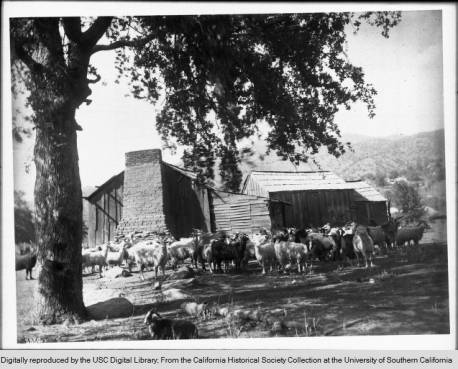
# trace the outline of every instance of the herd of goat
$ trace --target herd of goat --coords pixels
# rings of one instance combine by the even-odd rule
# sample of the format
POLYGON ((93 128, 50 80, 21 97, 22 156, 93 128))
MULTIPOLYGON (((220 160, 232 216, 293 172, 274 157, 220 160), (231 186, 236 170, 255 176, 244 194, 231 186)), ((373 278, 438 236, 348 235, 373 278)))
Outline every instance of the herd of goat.
MULTIPOLYGON (((307 267, 312 268, 313 260, 324 261, 329 260, 352 264, 355 258, 359 266, 361 258, 366 267, 372 266, 372 256, 376 248, 387 249, 411 244, 418 245, 423 235, 425 229, 430 227, 422 220, 415 226, 399 227, 399 219, 392 219, 380 226, 364 226, 352 223, 342 227, 332 227, 328 224, 319 229, 304 229, 288 228, 271 232, 263 228, 256 234, 248 235, 241 233, 231 235, 223 231, 212 233, 204 233, 196 229, 190 237, 175 240, 170 234, 142 233, 135 233, 104 244, 93 249, 82 249, 82 268, 90 268, 93 273, 97 267, 101 276, 103 267, 127 265, 130 272, 134 263, 139 268, 141 279, 144 280, 143 269, 154 266, 156 278, 160 267, 164 276, 166 264, 169 263, 173 269, 188 259, 192 261, 196 268, 199 262, 204 271, 207 263, 211 273, 226 270, 231 266, 237 271, 246 270, 249 260, 255 260, 260 264, 263 274, 274 268, 285 269, 296 267, 298 272, 304 272, 307 267)), ((32 279, 32 272, 37 260, 37 250, 16 256, 16 270, 26 270, 26 279, 32 279)))
MULTIPOLYGON (((250 237, 242 233, 230 235, 225 232, 207 233, 195 230, 190 237, 174 240, 169 234, 131 234, 121 240, 103 245, 99 250, 83 250, 83 267, 93 267, 98 264, 100 274, 103 267, 114 264, 121 265, 124 260, 130 272, 133 263, 137 263, 142 281, 144 267, 154 266, 156 279, 159 267, 165 275, 165 267, 168 262, 173 269, 189 259, 196 269, 199 262, 204 271, 207 265, 211 272, 226 270, 231 266, 237 271, 246 270, 249 260, 255 260, 261 265, 263 275, 269 269, 277 268, 285 270, 296 266, 298 272, 304 272, 308 264, 311 270, 313 260, 324 261, 328 260, 347 262, 351 264, 353 259, 357 260, 358 266, 361 258, 367 267, 372 265, 372 256, 376 246, 386 249, 413 245, 418 245, 428 224, 421 222, 416 226, 399 228, 399 220, 392 219, 380 226, 363 226, 352 223, 342 227, 332 227, 328 224, 319 229, 302 229, 288 228, 271 232, 264 229, 250 237)), ((143 323, 147 325, 152 339, 199 339, 198 329, 194 322, 187 320, 163 318, 154 307, 145 315, 143 323)), ((180 306, 188 316, 205 316, 206 312, 212 313, 205 303, 185 302, 180 306)), ((212 312, 224 317, 229 314, 227 306, 212 312)), ((260 311, 247 312, 254 315, 260 311)))
MULTIPOLYGON (((211 273, 226 271, 232 268, 237 272, 246 270, 250 261, 255 260, 261 266, 263 274, 274 269, 281 271, 295 269, 300 273, 312 268, 313 261, 335 261, 352 265, 355 259, 359 267, 361 259, 366 268, 373 265, 372 256, 377 248, 387 250, 414 246, 418 245, 428 224, 421 220, 417 226, 400 227, 399 220, 390 218, 385 224, 378 226, 364 226, 353 223, 340 227, 333 227, 328 224, 320 228, 297 229, 287 228, 270 232, 265 229, 249 236, 242 233, 229 234, 223 231, 207 233, 195 229, 189 237, 176 240, 168 233, 132 233, 94 248, 82 250, 82 269, 90 268, 93 274, 97 266, 101 277, 103 269, 112 266, 125 266, 123 273, 130 273, 134 263, 140 271, 140 279, 144 280, 143 272, 146 267, 153 267, 157 279, 159 267, 164 277, 167 263, 174 269, 189 259, 197 270, 199 262, 203 271, 208 267, 211 273)), ((186 320, 163 318, 154 307, 145 316, 143 322, 148 328, 152 339, 199 339, 198 328, 193 322, 186 320)), ((207 303, 185 302, 180 306, 187 315, 197 317, 212 314, 228 317, 229 311, 227 307, 218 308, 214 311, 208 308, 207 303)), ((32 270, 37 260, 37 250, 21 255, 16 255, 16 270, 26 270, 26 278, 32 279, 32 270)), ((259 314, 259 311, 239 311, 248 314, 259 314)))
POLYGON ((332 227, 328 224, 318 229, 305 229, 287 228, 271 232, 264 229, 250 236, 240 233, 230 235, 226 232, 205 233, 195 229, 189 237, 176 240, 168 233, 133 233, 102 245, 94 249, 83 249, 82 260, 83 269, 90 268, 94 273, 97 266, 101 277, 103 268, 112 265, 126 265, 130 273, 135 263, 140 273, 140 278, 144 280, 143 272, 145 268, 154 267, 156 279, 160 268, 163 275, 167 264, 174 268, 189 259, 197 269, 198 263, 204 271, 208 265, 210 273, 228 271, 231 267, 237 272, 245 270, 250 260, 256 260, 261 267, 263 275, 269 270, 289 270, 294 268, 300 273, 312 268, 314 261, 337 261, 352 265, 355 258, 358 266, 361 260, 366 267, 373 266, 372 258, 376 249, 387 250, 412 244, 418 245, 428 224, 422 220, 417 226, 399 227, 399 219, 391 219, 381 226, 364 226, 353 223, 340 227, 332 227))

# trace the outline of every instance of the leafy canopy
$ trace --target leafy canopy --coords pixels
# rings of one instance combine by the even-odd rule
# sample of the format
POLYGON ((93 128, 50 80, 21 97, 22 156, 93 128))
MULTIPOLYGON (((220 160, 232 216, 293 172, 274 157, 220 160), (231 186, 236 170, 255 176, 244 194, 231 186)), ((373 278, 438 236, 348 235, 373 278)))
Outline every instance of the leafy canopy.
MULTIPOLYGON (((366 104, 370 118, 374 115, 374 101, 375 89, 364 81, 364 74, 361 68, 351 64, 344 52, 346 38, 345 27, 351 23, 356 30, 363 20, 382 27, 382 34, 387 38, 389 29, 399 21, 400 13, 367 13, 357 16, 349 13, 310 14, 186 16, 127 19, 130 28, 147 35, 155 34, 154 39, 130 58, 123 48, 118 51, 118 67, 131 78, 134 95, 155 102, 163 98, 163 108, 157 119, 157 128, 168 147, 175 148, 177 144, 186 147, 183 159, 186 166, 200 173, 202 179, 213 178, 215 162, 219 161, 219 171, 226 189, 238 190, 242 175, 238 166, 243 154, 240 141, 260 133, 260 121, 268 123, 267 143, 269 151, 274 150, 284 159, 294 162, 306 161, 324 144, 330 153, 338 157, 346 151, 334 118, 340 107, 350 109, 351 103, 361 101, 366 104)), ((117 39, 121 33, 113 32, 110 37, 117 39)))
MULTIPOLYGON (((352 103, 361 101, 367 106, 369 118, 374 115, 374 101, 375 89, 365 81, 362 68, 352 65, 345 54, 346 27, 353 27, 355 33, 363 21, 380 28, 383 36, 388 37, 389 29, 400 21, 400 12, 370 12, 362 14, 343 13, 165 16, 85 19, 77 21, 63 17, 60 30, 63 42, 62 53, 70 66, 72 45, 64 41, 84 41, 84 35, 92 33, 93 26, 106 24, 105 37, 109 44, 90 44, 90 54, 107 50, 117 50, 116 65, 120 74, 129 79, 134 97, 161 104, 161 111, 157 118, 156 125, 166 147, 175 150, 178 145, 184 148, 183 161, 185 166, 196 171, 201 182, 207 182, 214 178, 214 170, 216 163, 226 189, 238 191, 242 176, 239 166, 242 157, 249 154, 250 148, 242 147, 245 141, 262 134, 260 126, 267 127, 268 152, 272 150, 284 159, 295 163, 308 160, 323 144, 336 158, 345 152, 346 146, 340 139, 340 132, 334 118, 340 108, 350 109, 352 103), (82 34, 81 29, 90 29, 82 34)), ((98 77, 97 71, 88 63, 87 71, 98 77)), ((26 22, 29 32, 34 32, 30 22, 26 22)), ((87 90, 79 102, 85 101, 87 90)))

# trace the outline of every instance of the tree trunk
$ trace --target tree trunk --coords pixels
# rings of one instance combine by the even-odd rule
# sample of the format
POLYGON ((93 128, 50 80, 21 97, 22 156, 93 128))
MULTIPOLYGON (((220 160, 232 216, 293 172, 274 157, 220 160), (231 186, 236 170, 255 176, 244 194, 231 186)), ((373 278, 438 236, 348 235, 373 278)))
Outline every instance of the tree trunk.
POLYGON ((35 207, 37 219, 37 227, 39 258, 42 264, 42 268, 38 278, 39 284, 38 292, 37 311, 40 322, 44 324, 60 323, 68 319, 72 321, 78 321, 86 317, 86 312, 83 301, 82 286, 81 244, 82 240, 82 196, 78 165, 77 138, 74 121, 75 110, 70 108, 59 114, 53 114, 54 121, 37 127, 35 148, 34 152, 37 177, 35 185, 35 207))
POLYGON ((36 230, 38 250, 38 259, 42 266, 38 279, 38 287, 36 299, 37 317, 42 324, 53 324, 68 320, 75 322, 87 317, 87 312, 83 303, 82 264, 81 246, 82 240, 82 195, 78 163, 77 138, 76 131, 80 128, 75 119, 75 111, 87 98, 91 93, 88 83, 95 83, 98 79, 90 81, 87 78, 90 57, 97 42, 103 35, 111 23, 111 17, 98 17, 89 28, 83 32, 81 19, 77 17, 59 18, 40 18, 17 18, 11 21, 12 48, 14 57, 20 60, 27 66, 28 72, 24 74, 24 81, 30 92, 27 100, 33 111, 33 120, 36 131, 34 158, 36 169, 35 196, 36 230), (66 36, 62 38, 62 26, 66 36))

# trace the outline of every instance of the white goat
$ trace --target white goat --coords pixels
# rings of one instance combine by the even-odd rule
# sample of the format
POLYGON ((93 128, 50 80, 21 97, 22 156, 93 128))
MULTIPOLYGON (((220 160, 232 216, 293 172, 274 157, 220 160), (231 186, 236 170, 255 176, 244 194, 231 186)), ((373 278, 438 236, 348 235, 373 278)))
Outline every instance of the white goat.
POLYGON ((207 308, 207 304, 206 302, 198 304, 199 303, 193 302, 186 302, 180 305, 180 306, 189 316, 205 318, 209 315, 210 310, 207 308))
POLYGON ((255 245, 257 244, 259 245, 265 243, 269 239, 269 235, 266 233, 261 234, 257 233, 258 234, 252 234, 248 241, 247 240, 246 246, 242 260, 242 266, 245 270, 250 260, 254 260, 256 259, 255 250, 255 245))
POLYGON ((83 269, 86 267, 92 267, 92 274, 95 270, 95 266, 99 266, 99 273, 102 278, 102 269, 106 264, 106 259, 108 252, 109 245, 107 244, 100 245, 100 251, 98 248, 96 251, 90 250, 82 250, 82 265, 83 269))
POLYGON ((111 244, 108 246, 109 250, 107 254, 106 261, 107 266, 121 266, 121 265, 126 257, 126 248, 130 246, 130 243, 126 240, 122 241, 118 244, 111 244))
POLYGON ((147 266, 153 266, 155 269, 155 277, 157 280, 157 274, 159 266, 162 270, 163 277, 165 277, 165 265, 167 261, 167 247, 165 242, 161 242, 156 240, 146 240, 144 241, 140 241, 134 245, 128 250, 129 260, 130 260, 129 267, 129 271, 131 271, 131 267, 132 261, 135 261, 140 270, 140 276, 141 280, 144 280, 143 269, 147 266))
POLYGON ((372 239, 369 235, 368 231, 366 227, 359 226, 353 225, 354 231, 353 241, 352 239, 354 249, 357 259, 358 267, 359 265, 359 256, 361 255, 365 263, 365 267, 368 268, 368 258, 372 268, 374 265, 372 261, 372 255, 374 251, 374 244, 372 239))
POLYGON ((288 248, 289 241, 282 240, 278 240, 274 242, 274 245, 275 255, 280 268, 281 268, 285 269, 288 264, 290 264, 288 248))
POLYGON ((186 259, 191 258, 191 260, 194 260, 194 253, 196 249, 195 242, 195 237, 190 237, 188 238, 180 238, 180 240, 176 241, 169 245, 168 250, 168 255, 172 265, 172 269, 177 269, 176 268, 180 262, 184 262, 186 259))
POLYGON ((294 229, 290 229, 287 234, 277 234, 275 243, 274 244, 275 253, 277 260, 281 267, 285 269, 289 265, 296 264, 298 272, 301 273, 305 268, 307 259, 309 255, 308 248, 306 244, 299 243, 294 242, 296 233, 294 229))
POLYGON ((256 259, 262 268, 262 274, 266 274, 266 268, 270 266, 270 271, 276 263, 276 256, 275 252, 274 243, 266 238, 262 244, 259 239, 258 242, 254 243, 254 247, 255 255, 256 259))
POLYGON ((289 241, 287 248, 288 257, 291 263, 297 265, 297 270, 299 273, 304 272, 307 266, 307 261, 309 258, 309 253, 308 246, 304 244, 300 243, 293 242, 289 241))

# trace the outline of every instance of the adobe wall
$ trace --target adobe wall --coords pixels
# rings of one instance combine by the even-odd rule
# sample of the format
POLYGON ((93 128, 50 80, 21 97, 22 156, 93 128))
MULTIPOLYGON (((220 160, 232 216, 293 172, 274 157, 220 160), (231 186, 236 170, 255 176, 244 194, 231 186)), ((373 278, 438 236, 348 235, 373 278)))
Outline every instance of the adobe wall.
POLYGON ((156 231, 160 232, 166 230, 164 211, 162 171, 161 166, 162 158, 160 149, 153 149, 130 152, 125 154, 126 162, 126 166, 124 174, 123 215, 120 223, 117 229, 117 234, 127 234, 134 231, 156 231))

